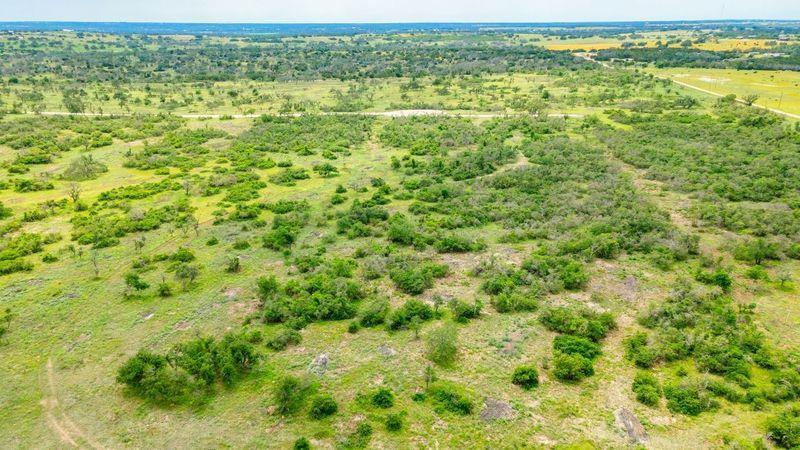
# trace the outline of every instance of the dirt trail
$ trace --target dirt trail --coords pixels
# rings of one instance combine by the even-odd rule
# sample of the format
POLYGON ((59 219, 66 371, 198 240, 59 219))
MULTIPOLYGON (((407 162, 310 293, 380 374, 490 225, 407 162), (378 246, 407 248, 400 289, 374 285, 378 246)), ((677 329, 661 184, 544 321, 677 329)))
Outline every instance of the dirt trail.
POLYGON ((48 426, 57 434, 61 441, 72 447, 77 448, 88 446, 95 449, 102 449, 103 447, 74 423, 70 417, 61 409, 57 394, 55 374, 52 359, 48 359, 46 366, 47 385, 46 396, 41 402, 44 409, 45 416, 48 426))

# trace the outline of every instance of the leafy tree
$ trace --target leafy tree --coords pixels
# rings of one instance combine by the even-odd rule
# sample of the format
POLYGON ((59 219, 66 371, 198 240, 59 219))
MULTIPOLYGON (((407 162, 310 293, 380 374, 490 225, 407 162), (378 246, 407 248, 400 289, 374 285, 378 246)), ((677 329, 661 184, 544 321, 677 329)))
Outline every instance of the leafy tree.
POLYGON ((441 366, 451 366, 456 359, 458 352, 458 331, 454 326, 447 324, 439 327, 431 331, 426 338, 426 355, 428 359, 441 366))

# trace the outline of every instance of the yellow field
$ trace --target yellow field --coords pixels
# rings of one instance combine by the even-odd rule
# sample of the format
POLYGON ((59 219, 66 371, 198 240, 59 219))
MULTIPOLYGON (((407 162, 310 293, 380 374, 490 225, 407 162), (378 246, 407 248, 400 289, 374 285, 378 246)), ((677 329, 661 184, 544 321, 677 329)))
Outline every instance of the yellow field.
POLYGON ((727 69, 698 69, 680 68, 658 69, 651 68, 646 71, 716 93, 724 95, 734 93, 740 98, 750 94, 758 95, 757 105, 780 110, 792 114, 800 114, 800 73, 789 71, 743 71, 727 69))

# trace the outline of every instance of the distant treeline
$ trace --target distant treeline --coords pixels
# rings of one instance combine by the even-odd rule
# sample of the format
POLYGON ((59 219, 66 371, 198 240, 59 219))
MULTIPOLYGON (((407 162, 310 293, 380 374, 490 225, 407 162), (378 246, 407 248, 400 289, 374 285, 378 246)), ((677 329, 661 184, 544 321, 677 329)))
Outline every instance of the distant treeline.
POLYGON ((540 47, 464 41, 451 42, 446 45, 409 45, 402 43, 290 43, 262 45, 247 45, 217 44, 202 40, 184 42, 165 40, 154 49, 132 39, 117 47, 79 50, 66 46, 55 49, 49 46, 29 45, 24 46, 0 45, 0 52, 5 56, 0 63, 0 77, 19 77, 37 75, 55 75, 79 82, 104 81, 224 81, 244 78, 263 81, 317 79, 342 79, 458 75, 542 70, 556 68, 575 68, 588 64, 568 53, 550 51, 540 47))

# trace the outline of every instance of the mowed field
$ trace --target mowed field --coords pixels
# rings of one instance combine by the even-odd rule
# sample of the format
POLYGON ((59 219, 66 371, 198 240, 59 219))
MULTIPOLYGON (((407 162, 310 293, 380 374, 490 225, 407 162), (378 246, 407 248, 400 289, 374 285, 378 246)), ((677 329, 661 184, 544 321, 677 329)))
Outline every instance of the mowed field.
POLYGON ((788 71, 747 71, 726 69, 686 68, 671 68, 661 69, 647 68, 648 72, 678 81, 722 95, 735 94, 740 98, 753 94, 758 95, 757 105, 780 110, 793 114, 800 114, 800 73, 788 71))

